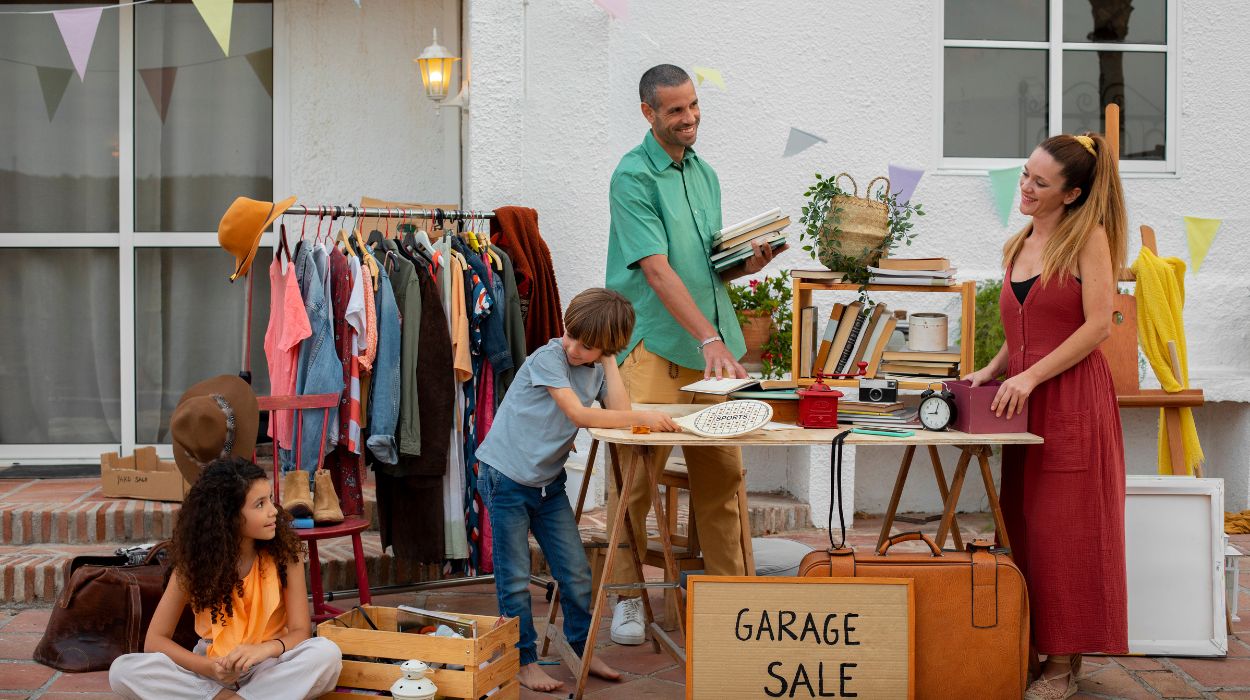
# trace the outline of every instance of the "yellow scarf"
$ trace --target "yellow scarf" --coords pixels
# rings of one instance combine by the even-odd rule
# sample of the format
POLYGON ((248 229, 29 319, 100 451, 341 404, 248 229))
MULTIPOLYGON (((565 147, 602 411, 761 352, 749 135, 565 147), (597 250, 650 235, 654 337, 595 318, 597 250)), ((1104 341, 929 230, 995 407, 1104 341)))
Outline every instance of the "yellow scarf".
MULTIPOLYGON (((1176 392, 1188 387, 1187 353, 1183 322, 1185 262, 1175 257, 1161 258, 1144 246, 1132 266, 1137 281, 1135 291, 1140 345, 1163 389, 1168 392, 1176 392), (1177 377, 1172 369, 1168 341, 1175 341, 1181 375, 1177 377)), ((1190 408, 1182 407, 1180 413, 1182 443, 1186 472, 1192 475, 1195 467, 1205 461, 1190 408)), ((1163 409, 1160 409, 1158 448, 1159 452, 1159 474, 1173 475, 1168 439, 1163 416, 1163 409)))

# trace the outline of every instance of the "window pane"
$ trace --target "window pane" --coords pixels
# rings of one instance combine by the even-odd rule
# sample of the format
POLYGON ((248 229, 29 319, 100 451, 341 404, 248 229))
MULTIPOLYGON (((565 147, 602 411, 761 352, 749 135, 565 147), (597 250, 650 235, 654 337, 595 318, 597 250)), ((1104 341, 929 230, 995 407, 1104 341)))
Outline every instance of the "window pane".
MULTIPOLYGON (((194 383, 221 374, 236 374, 240 371, 245 318, 246 279, 231 284, 226 278, 233 268, 233 258, 216 248, 140 248, 135 251, 136 296, 135 300, 136 388, 136 439, 138 443, 169 443, 169 418, 181 395, 194 383)), ((272 258, 270 248, 260 248, 253 264, 253 285, 251 351, 252 386, 259 396, 269 394, 269 386, 263 341, 269 318, 268 266, 272 258)))
POLYGON ((234 4, 230 55, 226 57, 192 3, 182 2, 144 4, 135 6, 134 128, 135 132, 135 227, 137 231, 215 231, 221 216, 235 197, 241 194, 264 200, 272 199, 272 4, 252 2, 234 4))
POLYGON ((1064 42, 1116 42, 1150 44, 1166 44, 1166 0, 1065 0, 1063 14, 1063 26, 1064 42))
POLYGON ((1048 36, 1048 0, 945 0, 944 32, 946 39, 991 40, 1047 41, 1048 36))
POLYGON ((1035 145, 1046 138, 1048 129, 1047 52, 1042 50, 973 49, 947 48, 945 52, 944 109, 944 155, 950 157, 1027 157, 1035 145))
POLYGON ((1064 54, 1063 131, 1069 133, 1088 131, 1104 132, 1104 105, 1115 102, 1121 105, 1121 160, 1165 160, 1166 120, 1166 57, 1164 53, 1068 51, 1064 54))
MULTIPOLYGON (((0 232, 117 232, 119 228, 118 105, 118 11, 103 11, 82 81, 78 77, 52 15, 5 15, 0 18, 0 132, 0 232)), ((107 1, 82 4, 2 4, 3 9, 41 11, 103 5, 107 1)))
POLYGON ((119 279, 117 250, 102 249, 39 249, 7 248, 0 255, 0 329, 0 383, 0 444, 68 443, 120 443, 119 279))

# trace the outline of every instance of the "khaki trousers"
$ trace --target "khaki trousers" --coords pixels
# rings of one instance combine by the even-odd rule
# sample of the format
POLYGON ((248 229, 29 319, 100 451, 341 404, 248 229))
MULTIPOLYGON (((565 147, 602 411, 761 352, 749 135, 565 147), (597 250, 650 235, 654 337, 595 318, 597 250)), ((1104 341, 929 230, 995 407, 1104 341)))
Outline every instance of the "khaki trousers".
MULTIPOLYGON (((737 496, 742 477, 742 465, 740 447, 692 447, 682 446, 689 474, 691 506, 696 520, 706 573, 712 575, 743 575, 744 568, 737 496)), ((702 372, 678 366, 647 350, 641 341, 620 366, 622 380, 633 402, 662 404, 717 403, 724 399, 710 395, 681 392, 680 387, 702 379, 702 372)), ((628 506, 635 546, 640 553, 645 553, 647 544, 646 519, 652 504, 647 474, 643 469, 636 469, 628 506)), ((618 555, 614 560, 613 583, 635 582, 632 558, 618 555)), ((657 472, 663 471, 672 447, 657 447, 652 449, 655 459, 649 467, 657 472)), ((614 515, 618 499, 614 480, 609 473, 609 523, 614 515)), ((622 476, 630 458, 640 457, 640 451, 630 448, 620 448, 622 476)), ((637 590, 622 595, 638 595, 637 590)))

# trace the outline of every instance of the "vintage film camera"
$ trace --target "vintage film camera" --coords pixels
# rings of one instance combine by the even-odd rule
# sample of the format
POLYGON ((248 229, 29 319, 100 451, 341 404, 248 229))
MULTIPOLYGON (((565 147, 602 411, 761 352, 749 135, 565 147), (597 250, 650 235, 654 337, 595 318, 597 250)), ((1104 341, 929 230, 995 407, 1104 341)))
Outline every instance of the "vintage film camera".
POLYGON ((884 402, 891 403, 898 400, 898 381, 891 379, 878 379, 860 378, 859 383, 859 402, 884 402))

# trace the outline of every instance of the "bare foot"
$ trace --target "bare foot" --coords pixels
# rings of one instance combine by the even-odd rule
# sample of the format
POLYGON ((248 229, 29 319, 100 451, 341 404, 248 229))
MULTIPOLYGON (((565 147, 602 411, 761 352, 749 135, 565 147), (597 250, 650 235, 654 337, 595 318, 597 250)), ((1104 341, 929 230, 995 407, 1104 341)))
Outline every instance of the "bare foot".
POLYGON ((563 682, 553 678, 544 672, 537 663, 522 665, 516 678, 523 687, 538 692, 550 692, 563 687, 563 682))
POLYGON ((604 679, 614 681, 619 681, 621 677, 620 673, 595 656, 591 658, 589 666, 589 673, 604 679))

